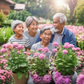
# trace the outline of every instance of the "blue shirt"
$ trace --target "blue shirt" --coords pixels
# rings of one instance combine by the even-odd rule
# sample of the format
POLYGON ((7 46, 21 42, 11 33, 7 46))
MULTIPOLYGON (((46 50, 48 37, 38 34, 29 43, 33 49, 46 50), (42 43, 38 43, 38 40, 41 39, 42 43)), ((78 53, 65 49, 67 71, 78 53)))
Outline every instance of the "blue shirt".
MULTIPOLYGON (((62 43, 64 46, 64 43, 69 42, 69 43, 74 45, 75 48, 76 46, 76 40, 74 34, 66 28, 64 27, 63 35, 62 39, 62 43)), ((52 43, 55 36, 55 34, 53 34, 50 41, 52 43)))

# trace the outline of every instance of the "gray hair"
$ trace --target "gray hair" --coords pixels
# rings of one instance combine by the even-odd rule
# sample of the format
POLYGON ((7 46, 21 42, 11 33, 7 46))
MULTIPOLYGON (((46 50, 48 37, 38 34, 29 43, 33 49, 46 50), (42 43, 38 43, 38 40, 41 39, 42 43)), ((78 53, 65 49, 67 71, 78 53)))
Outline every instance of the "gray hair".
POLYGON ((30 25, 33 21, 34 19, 37 23, 38 25, 38 19, 34 16, 28 16, 26 19, 26 27, 30 26, 30 25))
POLYGON ((24 26, 24 25, 22 21, 18 20, 15 20, 11 23, 12 31, 14 27, 15 29, 18 24, 22 24, 23 28, 24 26))
MULTIPOLYGON (((44 34, 42 33, 46 30, 50 30, 48 29, 52 30, 51 29, 49 26, 45 26, 47 27, 43 27, 40 31, 40 34, 44 34)), ((52 34, 52 31, 51 32, 52 34)))
POLYGON ((58 18, 59 18, 59 20, 61 24, 65 21, 66 22, 67 21, 67 17, 62 13, 56 13, 53 17, 53 19, 58 18))

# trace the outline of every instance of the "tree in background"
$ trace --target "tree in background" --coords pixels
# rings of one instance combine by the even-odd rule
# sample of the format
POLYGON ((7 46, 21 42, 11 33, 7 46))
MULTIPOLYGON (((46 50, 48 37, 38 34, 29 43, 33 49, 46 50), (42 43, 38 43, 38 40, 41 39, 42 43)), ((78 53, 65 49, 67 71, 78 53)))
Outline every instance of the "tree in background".
POLYGON ((84 18, 83 20, 84 16, 84 0, 78 0, 78 2, 74 12, 74 14, 76 18, 77 20, 78 18, 78 22, 82 24, 84 24, 84 18))

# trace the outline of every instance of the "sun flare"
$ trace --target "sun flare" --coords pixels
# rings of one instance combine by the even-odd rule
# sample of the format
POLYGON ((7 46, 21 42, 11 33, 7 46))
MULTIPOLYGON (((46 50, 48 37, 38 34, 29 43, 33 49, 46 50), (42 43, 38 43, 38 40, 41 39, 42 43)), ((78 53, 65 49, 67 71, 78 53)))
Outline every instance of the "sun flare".
POLYGON ((63 6, 64 4, 63 0, 57 0, 56 3, 57 6, 63 6))

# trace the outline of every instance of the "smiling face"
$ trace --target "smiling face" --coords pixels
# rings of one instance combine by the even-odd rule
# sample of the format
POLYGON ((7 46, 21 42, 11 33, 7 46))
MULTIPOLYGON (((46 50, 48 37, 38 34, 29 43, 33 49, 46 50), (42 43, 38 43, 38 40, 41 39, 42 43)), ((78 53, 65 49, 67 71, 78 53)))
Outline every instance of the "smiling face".
POLYGON ((38 28, 38 24, 34 19, 30 25, 29 27, 28 25, 29 32, 36 33, 38 28))
POLYGON ((40 38, 43 40, 41 41, 45 43, 49 43, 49 42, 51 38, 52 33, 50 29, 48 29, 44 31, 40 36, 40 38))
POLYGON ((61 33, 65 25, 65 22, 61 23, 60 24, 59 18, 55 18, 54 20, 53 18, 53 25, 55 29, 56 32, 61 33))
POLYGON ((22 24, 18 24, 15 29, 14 27, 13 30, 15 33, 15 34, 19 34, 22 35, 24 31, 23 25, 22 24))

